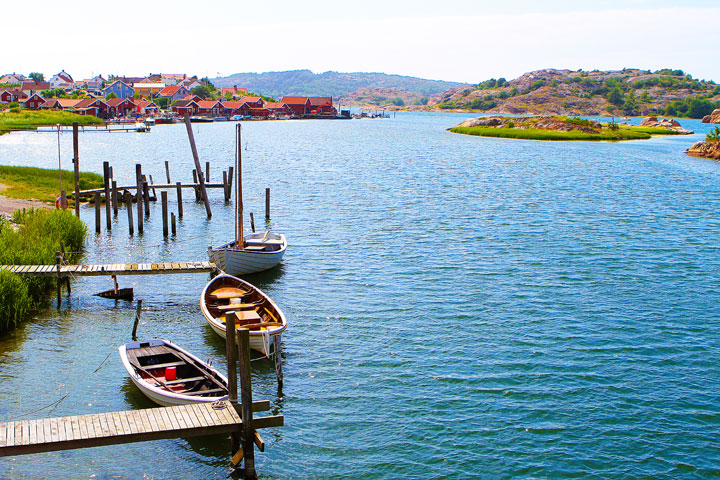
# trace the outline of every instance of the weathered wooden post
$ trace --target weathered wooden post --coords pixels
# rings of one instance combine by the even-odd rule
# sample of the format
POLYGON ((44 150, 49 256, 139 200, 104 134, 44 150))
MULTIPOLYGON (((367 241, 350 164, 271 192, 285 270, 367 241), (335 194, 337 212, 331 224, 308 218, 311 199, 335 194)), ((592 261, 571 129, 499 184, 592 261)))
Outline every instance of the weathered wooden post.
POLYGON ((244 458, 244 468, 245 478, 256 479, 254 459, 254 437, 252 405, 252 395, 250 366, 249 330, 245 328, 237 329, 238 343, 238 353, 240 381, 241 409, 242 427, 243 431, 242 436, 242 447, 244 458))
MULTIPOLYGON (((237 355, 234 331, 236 323, 236 313, 232 311, 226 314, 226 348, 227 370, 229 401, 237 411, 238 409, 237 367, 236 363, 237 355)), ((236 453, 242 455, 240 448, 240 435, 234 431, 231 435, 231 455, 235 458, 236 453)))
POLYGON ((79 193, 79 155, 78 134, 79 136, 78 127, 78 122, 73 122, 73 154, 74 176, 74 183, 75 191, 74 195, 75 207, 75 213, 78 218, 80 215, 79 206, 80 208, 79 193))
POLYGON ((129 232, 130 236, 134 235, 133 215, 132 210, 132 194, 126 191, 124 195, 124 201, 126 206, 128 218, 129 232))
POLYGON ((206 166, 205 181, 209 183, 210 181, 209 172, 210 174, 210 162, 208 161, 206 161, 206 166))
POLYGON ((95 192, 94 200, 95 214, 95 229, 97 234, 101 233, 101 228, 100 221, 101 223, 100 204, 100 192, 95 192))
POLYGON ((250 212, 249 217, 250 215, 251 228, 253 233, 255 233, 255 228, 254 217, 253 212, 250 212))
POLYGON ((270 219, 270 188, 266 188, 265 193, 265 216, 266 220, 270 219))
POLYGON ((171 212, 171 232, 173 236, 176 236, 176 216, 174 212, 171 212))
POLYGON ((178 215, 181 219, 183 216, 182 192, 182 187, 181 182, 177 182, 176 184, 177 192, 178 214, 178 215))
POLYGON ((137 186, 136 193, 136 197, 138 220, 138 231, 141 235, 143 232, 143 212, 142 179, 142 168, 140 164, 136 164, 136 182, 137 186))
MULTIPOLYGON (((200 201, 200 197, 199 188, 196 186, 194 188, 195 198, 196 202, 200 201)), ((193 169, 193 182, 197 186, 198 182, 197 170, 193 169)))
POLYGON ((59 310, 61 306, 61 277, 60 273, 61 265, 61 253, 56 251, 56 263, 57 285, 57 306, 59 310))
POLYGON ((229 201, 228 194, 227 174, 227 172, 223 170, 223 185, 224 201, 227 202, 229 201))
POLYGON ((232 189, 233 179, 234 167, 230 165, 228 172, 227 194, 228 201, 232 201, 232 189))
POLYGON ((194 137, 191 125, 189 113, 186 112, 184 118, 187 130, 192 152, 200 184, 201 196, 206 208, 207 217, 211 219, 212 214, 208 196, 206 191, 205 182, 198 155, 194 139, 194 137))
POLYGON ((65 190, 61 190, 60 199, 60 208, 63 209, 67 209, 68 204, 67 199, 67 195, 65 190))
POLYGON ((164 238, 168 236, 168 196, 167 191, 162 190, 161 193, 162 212, 163 234, 164 238))
POLYGON ((153 185, 154 185, 154 182, 151 174, 150 176, 149 174, 150 184, 152 188, 153 196, 157 201, 157 195, 156 190, 153 185))
POLYGON ((150 200, 149 189, 147 180, 143 179, 143 200, 145 207, 145 215, 148 219, 150 216, 150 203, 149 205, 150 200))
POLYGON ((117 181, 113 180, 112 183, 112 187, 111 196, 112 202, 113 216, 117 218, 118 212, 118 200, 117 196, 118 194, 117 185, 117 181))
POLYGON ((171 184, 171 181, 169 169, 169 161, 166 160, 165 162, 165 166, 167 182, 169 184, 171 184))
POLYGON ((273 336, 273 342, 275 366, 276 377, 278 382, 278 394, 282 396, 283 382, 282 363, 282 359, 280 355, 280 335, 273 336))
POLYGON ((106 226, 107 230, 111 230, 112 226, 110 195, 110 169, 108 161, 104 161, 103 166, 104 186, 106 214, 106 226))
POLYGON ((133 341, 137 341, 137 328, 139 323, 141 312, 142 305, 142 301, 140 298, 137 302, 136 314, 135 316, 132 334, 132 339, 133 341))

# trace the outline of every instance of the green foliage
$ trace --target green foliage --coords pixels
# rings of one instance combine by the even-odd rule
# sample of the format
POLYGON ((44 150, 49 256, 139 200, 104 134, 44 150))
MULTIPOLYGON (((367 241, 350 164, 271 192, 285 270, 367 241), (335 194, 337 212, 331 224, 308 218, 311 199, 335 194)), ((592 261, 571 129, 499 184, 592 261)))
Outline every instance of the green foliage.
POLYGON ((169 101, 169 97, 159 97, 154 100, 154 101, 157 106, 162 109, 166 109, 168 107, 169 101))
POLYGON ((397 106, 405 106, 405 101, 400 97, 394 97, 389 99, 389 102, 397 106))
POLYGON ((511 121, 508 121, 506 125, 508 129, 509 128, 514 128, 515 126, 515 122, 511 121))
POLYGON ((518 88, 516 87, 515 87, 511 89, 510 93, 509 93, 511 97, 518 96, 520 93, 518 88))
POLYGON ((615 87, 607 94, 606 98, 608 102, 616 106, 620 106, 624 100, 624 96, 622 92, 619 88, 615 87))
POLYGON ((502 87, 507 85, 508 83, 507 81, 503 76, 496 81, 496 87, 502 87))
POLYGON ((531 83, 530 88, 531 91, 534 91, 540 88, 545 85, 545 81, 544 79, 540 79, 531 83))
MULTIPOLYGON (((56 263, 56 252, 60 251, 60 242, 64 242, 67 252, 76 252, 75 256, 79 254, 83 246, 86 230, 86 225, 68 210, 31 209, 15 212, 12 219, 21 226, 17 231, 10 228, 1 228, 0 233, 0 264, 52 265, 56 263)), ((14 274, 2 271, 0 275, 0 329, 5 331, 14 327, 24 316, 29 308, 37 304, 41 296, 54 282, 52 278, 36 277, 22 278, 14 274)))
POLYGON ((57 88, 56 89, 52 89, 44 90, 41 92, 41 96, 46 99, 53 98, 65 98, 67 97, 66 93, 63 89, 57 88))
POLYGON ((706 136, 706 141, 711 142, 716 142, 720 141, 720 127, 716 126, 714 129, 709 132, 706 136))
POLYGON ((18 108, 19 106, 19 102, 15 101, 9 103, 8 107, 12 109, 13 108, 18 108))
POLYGON ((0 132, 14 130, 31 130, 40 125, 72 125, 73 122, 77 122, 81 125, 87 125, 103 123, 99 118, 88 115, 79 115, 65 111, 49 110, 19 110, 10 112, 0 113, 0 132))
POLYGON ((623 110, 628 113, 634 112, 638 107, 638 105, 635 99, 633 91, 630 91, 627 95, 624 103, 623 104, 623 110))
POLYGON ((106 100, 115 99, 113 98, 118 98, 117 94, 113 92, 111 92, 107 95, 105 96, 106 100))
POLYGON ((497 102, 493 100, 488 100, 476 98, 467 104, 467 108, 481 110, 483 111, 491 109, 497 106, 497 102))
POLYGON ((581 126, 589 127, 593 127, 595 126, 595 122, 591 120, 578 118, 579 117, 563 117, 563 120, 568 123, 581 126))
POLYGON ((710 114, 715 108, 719 108, 720 104, 711 101, 703 98, 695 97, 688 97, 682 100, 678 100, 670 103, 663 109, 659 113, 671 116, 695 118, 699 119, 706 115, 710 114))
POLYGON ((506 90, 499 92, 496 96, 498 97, 496 98, 504 99, 508 98, 510 95, 511 94, 507 91, 506 90))
MULTIPOLYGON (((8 186, 3 191, 3 195, 14 198, 33 199, 53 203, 59 192, 59 175, 57 169, 46 169, 34 167, 14 166, 0 166, 0 182, 8 186)), ((103 177, 95 173, 85 172, 80 172, 79 179, 80 190, 103 187, 103 177)), ((74 172, 66 170, 61 170, 63 185, 72 186, 74 181, 74 172)))
POLYGON ((32 72, 29 76, 33 81, 38 82, 43 82, 45 81, 43 73, 36 72, 32 72))
POLYGON ((415 106, 416 105, 427 105, 429 101, 429 98, 427 97, 422 97, 414 101, 415 106))
POLYGON ((209 91, 213 92, 217 90, 217 89, 213 83, 212 83, 208 77, 204 77, 199 80, 199 83, 203 86, 207 87, 209 91))
POLYGON ((211 98, 212 95, 210 89, 205 85, 201 85, 192 89, 191 88, 191 93, 198 96, 199 97, 204 100, 211 98))
POLYGON ((658 70, 653 73, 664 75, 679 76, 683 76, 686 74, 682 71, 684 70, 676 69, 675 70, 666 68, 664 69, 658 70))

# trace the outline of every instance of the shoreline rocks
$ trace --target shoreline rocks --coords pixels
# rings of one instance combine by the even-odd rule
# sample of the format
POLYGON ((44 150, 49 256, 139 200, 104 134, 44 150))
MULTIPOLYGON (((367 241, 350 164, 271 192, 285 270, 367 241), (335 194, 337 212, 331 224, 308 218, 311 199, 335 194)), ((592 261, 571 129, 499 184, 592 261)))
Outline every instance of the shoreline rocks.
POLYGON ((720 160, 720 142, 715 141, 713 142, 703 141, 699 141, 692 145, 685 153, 689 155, 712 159, 716 160, 720 160))
POLYGON ((707 123, 720 124, 720 109, 716 109, 709 115, 703 116, 702 123, 707 123))
POLYGON ((680 123, 673 119, 666 119, 658 120, 657 117, 652 116, 645 118, 641 121, 640 126, 649 127, 654 127, 665 128, 670 129, 682 134, 693 134, 694 132, 686 129, 681 126, 680 123))

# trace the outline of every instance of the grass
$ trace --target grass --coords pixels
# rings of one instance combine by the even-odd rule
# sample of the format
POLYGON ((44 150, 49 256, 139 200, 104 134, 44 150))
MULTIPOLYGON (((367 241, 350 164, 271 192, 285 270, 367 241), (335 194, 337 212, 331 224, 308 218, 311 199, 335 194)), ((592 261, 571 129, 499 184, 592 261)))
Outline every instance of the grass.
POLYGON ((59 110, 20 110, 16 112, 12 111, 0 112, 0 134, 6 133, 10 131, 21 130, 34 130, 36 126, 43 125, 71 125, 77 121, 80 125, 103 124, 102 120, 94 116, 86 115, 81 115, 59 110))
MULTIPOLYGON (((4 222, 0 225, 0 264, 8 265, 17 264, 42 265, 52 265, 56 263, 56 252, 60 251, 61 240, 64 244, 67 252, 72 252, 68 256, 71 260, 79 255, 82 249, 87 231, 86 225, 68 210, 29 209, 15 212, 12 219, 21 226, 16 230, 4 222)), ((39 305, 43 294, 57 281, 49 277, 39 277, 19 276, 6 271, 0 271, 0 331, 12 330, 26 315, 29 310, 39 305)))
MULTIPOLYGON (((58 171, 54 169, 46 169, 33 167, 5 166, 0 165, 0 182, 8 187, 0 192, 4 196, 22 199, 35 199, 45 202, 54 203, 60 192, 60 184, 58 171)), ((87 172, 81 172, 79 185, 82 190, 104 187, 103 178, 100 174, 87 172)), ((67 192, 74 191, 74 171, 62 170, 62 181, 63 187, 67 192)))
POLYGON ((479 127, 454 127, 449 130, 453 132, 470 135, 505 138, 559 141, 570 141, 575 140, 598 141, 637 140, 650 139, 652 135, 667 134, 677 134, 678 132, 669 129, 653 127, 620 126, 615 130, 605 127, 598 133, 590 133, 573 130, 567 132, 533 128, 479 127))

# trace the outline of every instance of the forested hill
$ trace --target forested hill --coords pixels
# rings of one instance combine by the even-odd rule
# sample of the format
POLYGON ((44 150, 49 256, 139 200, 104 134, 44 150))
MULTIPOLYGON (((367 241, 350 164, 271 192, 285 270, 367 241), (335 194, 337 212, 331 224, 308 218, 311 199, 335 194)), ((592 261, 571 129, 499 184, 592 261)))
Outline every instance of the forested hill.
POLYGON ((455 87, 431 99, 427 108, 473 110, 482 113, 592 115, 650 115, 657 114, 682 117, 701 118, 720 106, 720 86, 711 81, 695 79, 681 70, 665 69, 654 71, 635 69, 625 69, 617 71, 594 71, 545 69, 531 72, 509 81, 503 78, 493 78, 468 87, 455 87))
POLYGON ((294 70, 290 71, 257 73, 238 73, 225 77, 219 77, 211 80, 216 87, 247 87, 249 91, 278 98, 284 95, 311 96, 330 96, 339 97, 358 91, 368 91, 377 90, 410 92, 418 96, 432 96, 463 84, 455 82, 422 79, 414 77, 376 73, 344 73, 331 71, 316 74, 309 70, 294 70))

